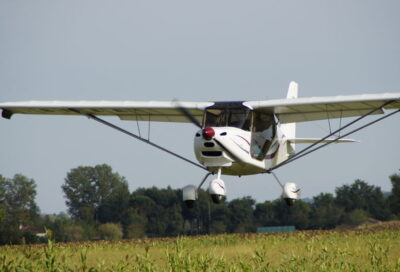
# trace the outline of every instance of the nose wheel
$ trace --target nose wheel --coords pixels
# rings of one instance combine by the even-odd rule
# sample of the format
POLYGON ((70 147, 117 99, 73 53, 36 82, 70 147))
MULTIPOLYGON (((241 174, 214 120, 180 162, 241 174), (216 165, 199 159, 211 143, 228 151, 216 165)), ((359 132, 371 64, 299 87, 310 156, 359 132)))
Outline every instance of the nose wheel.
POLYGON ((218 204, 224 201, 225 200, 225 196, 221 195, 213 194, 211 195, 210 195, 213 202, 213 203, 218 204))
POLYGON ((217 174, 217 178, 211 181, 208 192, 209 192, 210 195, 213 202, 217 204, 221 203, 225 198, 226 193, 226 189, 224 181, 221 178, 221 168, 219 168, 217 174))

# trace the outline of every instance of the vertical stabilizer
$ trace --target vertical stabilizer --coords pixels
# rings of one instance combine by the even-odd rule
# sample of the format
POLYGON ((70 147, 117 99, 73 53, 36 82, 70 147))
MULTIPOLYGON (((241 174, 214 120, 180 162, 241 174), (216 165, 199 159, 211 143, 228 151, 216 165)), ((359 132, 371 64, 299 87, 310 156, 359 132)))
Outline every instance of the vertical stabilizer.
MULTIPOLYGON (((283 124, 281 125, 281 129, 286 138, 291 139, 295 139, 296 129, 296 123, 286 123, 288 124, 283 124)), ((290 82, 287 95, 287 99, 293 99, 298 97, 298 85, 296 82, 292 81, 293 82, 290 82)), ((288 149, 289 149, 289 153, 293 152, 294 155, 295 145, 294 143, 290 143, 288 149)))
POLYGON ((291 99, 299 97, 298 96, 298 83, 297 83, 293 81, 291 81, 289 85, 287 96, 287 99, 291 99))

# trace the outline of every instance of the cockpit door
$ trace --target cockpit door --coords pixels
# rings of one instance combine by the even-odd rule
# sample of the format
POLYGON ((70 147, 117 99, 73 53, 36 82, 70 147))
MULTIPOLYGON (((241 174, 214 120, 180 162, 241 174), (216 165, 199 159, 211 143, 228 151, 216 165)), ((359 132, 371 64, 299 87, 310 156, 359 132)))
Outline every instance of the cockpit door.
POLYGON ((251 138, 251 149, 250 149, 252 157, 262 161, 265 158, 269 148, 276 133, 276 125, 275 120, 273 114, 264 113, 253 111, 253 119, 251 133, 252 131, 251 138))

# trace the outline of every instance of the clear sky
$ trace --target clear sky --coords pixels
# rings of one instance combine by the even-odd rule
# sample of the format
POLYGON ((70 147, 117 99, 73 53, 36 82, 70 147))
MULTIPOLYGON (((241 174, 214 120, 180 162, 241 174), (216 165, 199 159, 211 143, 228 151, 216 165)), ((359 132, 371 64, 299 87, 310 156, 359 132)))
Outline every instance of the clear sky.
MULTIPOLYGON (((294 80, 299 83, 300 97, 392 92, 400 92, 400 1, 232 1, 174 1, 63 1, 17 1, 5 0, 0 2, 0 101, 55 100, 170 100, 176 98, 183 101, 246 100, 262 100, 285 97, 289 81, 294 80)), ((16 173, 21 173, 35 180, 38 186, 37 202, 43 213, 66 211, 65 201, 61 188, 67 172, 80 165, 93 166, 104 162, 128 180, 130 189, 154 186, 180 188, 188 184, 198 184, 204 176, 203 171, 116 131, 83 117, 34 116, 16 115, 10 120, 0 119, 0 174, 10 178, 16 173)), ((303 197, 310 197, 322 192, 333 192, 337 186, 352 183, 357 177, 388 191, 391 187, 388 176, 400 169, 400 114, 354 135, 362 143, 352 144, 335 144, 276 171, 282 181, 291 181, 300 184, 303 197)), ((245 177, 223 177, 227 186, 228 199, 250 195, 258 201, 273 200, 280 196, 281 190, 270 174, 245 177)), ((193 139, 196 128, 190 124, 172 124, 152 123, 151 128, 151 140, 193 159, 193 139)), ((328 122, 299 124, 298 137, 323 137, 328 129, 328 122)), ((136 133, 136 123, 108 118, 136 133)), ((147 124, 142 124, 142 132, 147 130, 147 124)), ((336 127, 340 124, 334 121, 332 126, 336 127)))

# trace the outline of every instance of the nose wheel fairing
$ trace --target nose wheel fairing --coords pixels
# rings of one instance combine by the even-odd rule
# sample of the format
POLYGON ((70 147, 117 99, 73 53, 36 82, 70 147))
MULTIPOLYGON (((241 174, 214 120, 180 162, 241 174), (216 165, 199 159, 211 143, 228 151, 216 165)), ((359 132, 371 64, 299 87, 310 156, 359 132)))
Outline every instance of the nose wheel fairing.
POLYGON ((219 203, 225 199, 226 191, 226 187, 224 182, 221 178, 221 168, 219 168, 217 172, 217 178, 212 180, 210 183, 208 191, 214 203, 218 204, 219 203))

